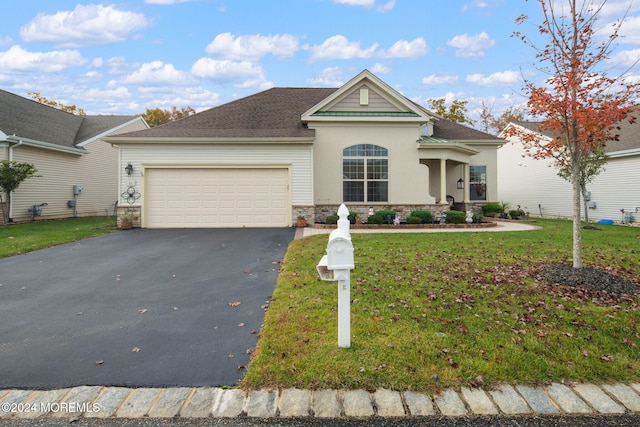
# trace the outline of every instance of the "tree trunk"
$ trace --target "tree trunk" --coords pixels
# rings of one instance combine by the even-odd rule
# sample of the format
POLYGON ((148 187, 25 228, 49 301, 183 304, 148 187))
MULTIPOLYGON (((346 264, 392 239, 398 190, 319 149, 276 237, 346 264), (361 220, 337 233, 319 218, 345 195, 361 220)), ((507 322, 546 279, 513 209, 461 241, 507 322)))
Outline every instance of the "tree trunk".
POLYGON ((583 266, 582 258, 581 231, 581 208, 580 204, 581 198, 581 188, 579 180, 580 172, 580 162, 574 158, 571 166, 572 174, 573 204, 573 268, 582 268, 583 266))

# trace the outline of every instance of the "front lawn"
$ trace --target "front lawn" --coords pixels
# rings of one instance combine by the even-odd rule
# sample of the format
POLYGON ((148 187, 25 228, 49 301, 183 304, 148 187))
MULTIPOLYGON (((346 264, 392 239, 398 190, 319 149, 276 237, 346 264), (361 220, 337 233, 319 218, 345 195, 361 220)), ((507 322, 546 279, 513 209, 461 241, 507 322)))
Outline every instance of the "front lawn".
MULTIPOLYGON (((356 263, 351 282, 351 349, 340 349, 337 345, 337 283, 319 281, 315 266, 326 249, 327 235, 322 235, 291 242, 253 359, 241 385, 246 388, 271 387, 378 389, 433 391, 451 386, 478 385, 490 386, 498 383, 539 384, 548 381, 639 381, 640 375, 640 296, 613 296, 597 291, 557 286, 542 279, 538 270, 542 265, 571 264, 571 223, 567 221, 539 220, 542 230, 524 232, 482 233, 352 234, 356 263)), ((584 265, 599 268, 637 282, 640 272, 640 228, 602 225, 599 230, 583 230, 584 265)))
POLYGON ((40 221, 0 226, 0 258, 7 257, 78 240, 111 232, 115 230, 114 218, 105 217, 91 217, 49 221, 40 221))

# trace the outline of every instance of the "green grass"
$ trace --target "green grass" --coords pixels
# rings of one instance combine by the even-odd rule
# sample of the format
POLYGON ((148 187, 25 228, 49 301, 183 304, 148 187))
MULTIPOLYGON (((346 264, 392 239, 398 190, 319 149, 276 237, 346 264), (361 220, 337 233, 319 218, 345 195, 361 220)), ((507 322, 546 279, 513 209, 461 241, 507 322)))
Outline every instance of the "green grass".
MULTIPOLYGON (((453 386, 503 383, 538 384, 548 381, 639 381, 640 370, 640 297, 611 300, 600 294, 555 286, 536 278, 536 269, 543 265, 571 262, 571 223, 566 221, 538 220, 541 230, 525 232, 477 233, 352 234, 357 264, 351 279, 351 349, 340 349, 337 345, 337 283, 318 280, 315 266, 326 249, 327 236, 317 236, 291 242, 256 350, 242 384, 246 388, 271 387, 388 389, 431 391, 453 386)), ((602 225, 600 230, 583 230, 584 261, 586 266, 601 268, 633 280, 640 275, 640 228, 602 225)))
POLYGON ((40 249, 112 232, 115 228, 113 218, 101 217, 82 218, 50 221, 41 221, 0 226, 0 258, 21 254, 40 249))

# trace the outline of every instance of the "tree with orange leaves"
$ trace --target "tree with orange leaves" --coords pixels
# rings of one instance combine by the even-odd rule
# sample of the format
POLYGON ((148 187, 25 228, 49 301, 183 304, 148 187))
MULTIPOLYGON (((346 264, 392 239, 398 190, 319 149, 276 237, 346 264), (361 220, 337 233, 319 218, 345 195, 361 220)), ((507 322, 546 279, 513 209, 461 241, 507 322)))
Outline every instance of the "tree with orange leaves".
MULTIPOLYGON (((600 169, 604 163, 600 157, 607 142, 618 139, 619 124, 626 120, 632 123, 636 120, 634 103, 640 93, 640 84, 627 81, 625 72, 616 77, 609 76, 603 67, 605 61, 610 57, 624 19, 620 19, 611 25, 611 34, 602 41, 595 38, 595 22, 607 1, 581 0, 537 0, 542 9, 544 19, 538 30, 547 43, 543 46, 536 46, 530 37, 518 32, 513 34, 536 51, 536 57, 540 65, 535 68, 550 75, 542 86, 525 79, 524 84, 530 115, 543 119, 538 128, 556 137, 548 140, 539 133, 513 126, 505 130, 505 136, 516 136, 521 140, 527 154, 536 159, 551 158, 559 170, 559 175, 572 183, 573 229, 573 268, 583 268, 582 256, 580 203, 582 188, 600 169)), ((515 22, 520 24, 528 20, 528 16, 522 15, 515 22)))

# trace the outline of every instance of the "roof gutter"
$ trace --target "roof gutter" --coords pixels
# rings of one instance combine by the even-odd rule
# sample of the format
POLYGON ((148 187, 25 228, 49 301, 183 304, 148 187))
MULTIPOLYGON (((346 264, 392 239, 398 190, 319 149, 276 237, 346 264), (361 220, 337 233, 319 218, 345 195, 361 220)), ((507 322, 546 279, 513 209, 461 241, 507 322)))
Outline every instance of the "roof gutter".
POLYGON ((20 138, 15 135, 11 135, 5 139, 10 142, 15 142, 19 144, 13 146, 15 147, 24 143, 25 145, 55 151, 79 155, 84 155, 89 153, 85 150, 72 147, 66 147, 51 143, 33 140, 26 138, 20 138))

